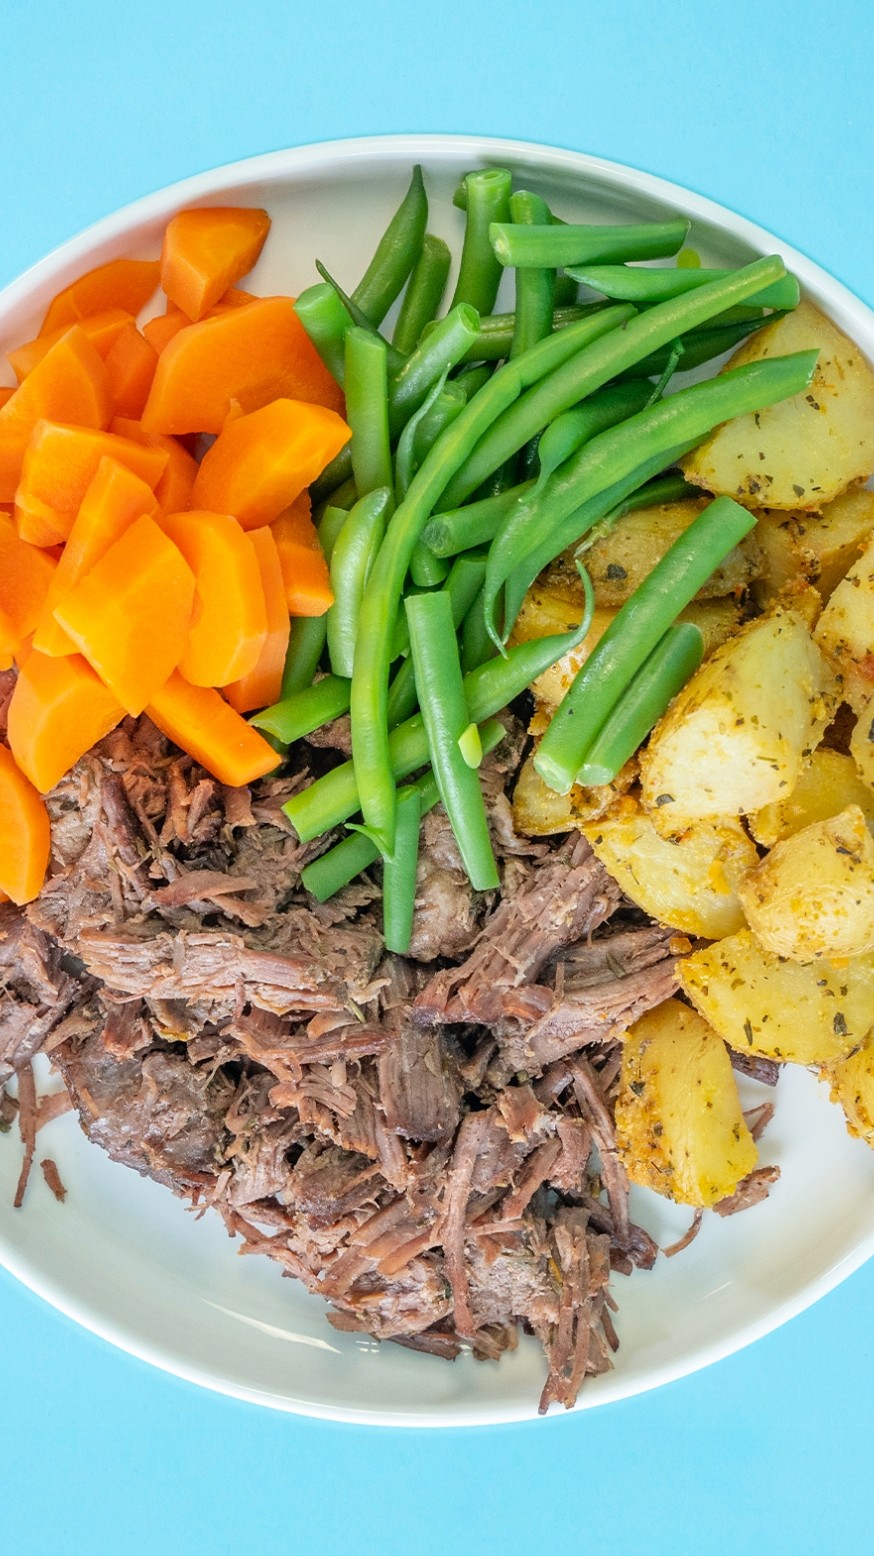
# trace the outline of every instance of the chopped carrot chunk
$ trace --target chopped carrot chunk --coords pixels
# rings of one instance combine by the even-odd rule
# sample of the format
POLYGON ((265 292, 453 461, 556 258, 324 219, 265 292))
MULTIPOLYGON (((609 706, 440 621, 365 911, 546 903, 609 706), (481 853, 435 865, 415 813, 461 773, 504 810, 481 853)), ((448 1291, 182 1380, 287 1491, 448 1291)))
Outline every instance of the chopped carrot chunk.
POLYGON ((155 696, 146 711, 158 728, 221 782, 233 787, 242 787, 276 768, 279 761, 276 753, 263 737, 234 710, 215 689, 192 686, 176 671, 155 696))
POLYGON ((8 742, 18 765, 37 790, 48 793, 92 746, 110 732, 124 716, 124 710, 82 656, 51 658, 32 650, 24 661, 15 684, 8 712, 8 742))
POLYGON ((50 824, 45 805, 34 787, 21 771, 7 747, 0 746, 0 892, 20 906, 34 899, 42 888, 48 866, 51 842, 50 824))

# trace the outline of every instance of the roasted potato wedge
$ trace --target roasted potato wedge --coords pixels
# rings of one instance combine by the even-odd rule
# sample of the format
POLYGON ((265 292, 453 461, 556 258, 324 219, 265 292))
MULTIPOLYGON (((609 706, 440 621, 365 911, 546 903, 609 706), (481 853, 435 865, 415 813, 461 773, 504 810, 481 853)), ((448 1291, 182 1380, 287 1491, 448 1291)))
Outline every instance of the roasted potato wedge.
POLYGON ((821 746, 813 754, 807 767, 803 769, 791 794, 785 798, 761 809, 748 818, 749 831, 760 844, 770 847, 815 822, 833 817, 850 805, 856 805, 862 810, 870 829, 874 830, 874 791, 860 776, 854 758, 821 746))
POLYGON ((731 1063, 722 1039, 698 1013, 673 998, 648 1012, 633 1025, 623 1040, 620 1090, 615 1109, 618 1150, 630 1178, 677 1202, 697 1206, 711 1206, 734 1192, 741 1179, 756 1165, 757 1150, 743 1116, 731 1063))
POLYGON ((850 752, 862 781, 874 791, 874 696, 861 708, 850 739, 850 752))
POLYGON ((763 560, 761 576, 755 581, 754 592, 760 604, 767 605, 792 580, 802 577, 815 584, 822 599, 827 601, 874 532, 874 492, 856 488, 838 497, 818 514, 799 512, 789 514, 768 509, 758 512, 756 534, 763 560))
POLYGON ((754 414, 740 416, 723 425, 682 462, 687 479, 713 493, 729 495, 748 505, 793 511, 802 506, 816 512, 850 486, 874 472, 874 374, 859 349, 813 304, 803 300, 793 312, 756 333, 732 357, 729 367, 813 348, 820 350, 813 381, 806 392, 754 414))
MULTIPOLYGON (((624 515, 585 552, 584 561, 593 584, 598 607, 618 607, 625 602, 675 542, 707 505, 707 499, 694 499, 644 508, 624 515)), ((715 598, 742 592, 761 572, 764 558, 753 531, 719 565, 696 596, 697 600, 715 598)))
POLYGON ((513 819, 517 831, 533 836, 546 836, 581 828, 587 822, 604 815, 631 786, 637 775, 637 762, 629 762, 610 784, 592 787, 574 786, 567 795, 559 795, 547 787, 534 768, 532 752, 521 768, 513 797, 513 819))
POLYGON ((690 934, 716 939, 740 929, 746 920, 736 891, 739 880, 759 863, 756 848, 738 821, 695 822, 674 842, 660 837, 645 810, 628 801, 615 812, 581 827, 603 864, 629 898, 659 922, 690 934))
POLYGON ((763 945, 776 955, 804 963, 825 957, 831 959, 861 955, 874 950, 874 842, 861 809, 852 804, 835 816, 809 825, 774 846, 768 855, 740 883, 739 896, 751 929, 763 945))
POLYGON ((858 712, 874 694, 874 538, 860 557, 835 589, 827 606, 820 617, 815 633, 816 641, 829 658, 842 682, 843 695, 858 712))
POLYGON ((682 987, 699 1010, 732 1048, 744 1053, 805 1065, 827 1063, 845 1056, 865 1038, 874 1020, 874 954, 834 964, 825 960, 802 966, 768 952, 749 930, 743 930, 681 960, 677 966, 682 987))
POLYGON ((792 792, 811 750, 816 746, 835 708, 834 677, 798 613, 779 608, 753 622, 713 652, 679 694, 656 727, 641 758, 642 800, 662 835, 679 835, 693 820, 726 818, 756 811, 792 792))
POLYGON ((830 1084, 830 1100, 843 1108, 850 1134, 865 1141, 869 1147, 874 1148, 874 1027, 872 1033, 857 1050, 845 1058, 823 1067, 819 1077, 830 1084))

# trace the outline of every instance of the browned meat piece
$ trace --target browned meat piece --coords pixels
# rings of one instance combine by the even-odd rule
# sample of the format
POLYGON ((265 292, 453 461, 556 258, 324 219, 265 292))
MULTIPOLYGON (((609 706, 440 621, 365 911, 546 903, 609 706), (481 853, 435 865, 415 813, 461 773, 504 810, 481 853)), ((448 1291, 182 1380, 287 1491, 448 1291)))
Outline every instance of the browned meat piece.
POLYGON ((416 898, 412 937, 409 954, 415 960, 429 962, 442 957, 457 957, 469 948, 477 932, 480 904, 464 870, 448 818, 442 806, 438 806, 423 818, 416 884, 416 898))
POLYGON ((321 1147, 310 1145, 304 1151, 295 1164, 288 1183, 288 1203, 303 1212, 313 1220, 328 1224, 376 1199, 381 1187, 378 1167, 366 1158, 333 1146, 321 1147))
POLYGON ((432 1142, 452 1139, 458 1124, 460 1115, 461 1089, 457 1066, 441 1033, 403 1027, 392 1036, 378 1063, 380 1099, 388 1129, 409 1139, 432 1142))
POLYGON ((82 993, 79 981, 62 970, 60 950, 18 910, 4 903, 0 908, 0 1084, 36 1054, 82 993))
POLYGON ((720 1216, 726 1217, 757 1205, 767 1198, 771 1187, 781 1176, 780 1168, 776 1166, 765 1166, 754 1169, 741 1181, 734 1194, 725 1198, 713 1207, 720 1216))
POLYGON ((348 715, 344 715, 323 726, 306 737, 308 745, 337 751, 350 758, 352 752, 351 737, 351 721, 348 715))
POLYGON ((754 1055, 745 1054, 729 1048, 729 1055, 733 1067, 739 1072, 763 1084, 774 1087, 778 1083, 781 1067, 778 1061, 754 1055))

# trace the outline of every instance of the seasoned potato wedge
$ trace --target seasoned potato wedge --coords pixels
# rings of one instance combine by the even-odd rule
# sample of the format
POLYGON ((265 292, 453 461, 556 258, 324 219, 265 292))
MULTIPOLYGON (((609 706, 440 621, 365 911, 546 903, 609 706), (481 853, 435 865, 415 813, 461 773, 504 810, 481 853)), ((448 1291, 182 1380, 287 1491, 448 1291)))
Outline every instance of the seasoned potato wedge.
POLYGON ((614 813, 581 828, 599 858, 630 899, 661 923, 694 935, 716 939, 740 929, 746 920, 736 890, 739 880, 759 862, 755 847, 738 821, 693 823, 675 842, 660 837, 646 812, 628 800, 614 813))
POLYGON ((874 375, 859 348, 811 303, 804 300, 793 312, 752 336, 731 359, 730 367, 816 347, 820 353, 810 390, 755 414, 740 416, 723 425, 682 462, 688 480, 716 494, 727 494, 747 504, 792 511, 802 506, 817 511, 850 486, 874 472, 874 375))
MULTIPOLYGON (((596 604, 605 607, 617 607, 623 604, 662 558, 670 547, 707 505, 708 499, 694 499, 644 508, 624 515, 586 551, 584 560, 594 587, 596 604)), ((697 599, 716 598, 743 591, 762 570, 762 555, 754 531, 726 556, 698 593, 697 599)))
POLYGON ((673 998, 648 1012, 635 1023, 623 1040, 621 1082, 615 1112, 619 1153, 630 1178, 677 1202, 697 1206, 710 1206, 734 1192, 741 1179, 756 1165, 757 1151, 742 1112, 731 1063, 722 1039, 698 1013, 673 998))
POLYGON ((870 1147, 874 1147, 874 1027, 872 1033, 861 1047, 847 1057, 823 1068, 819 1077, 830 1084, 830 1100, 842 1107, 846 1116, 848 1132, 854 1136, 863 1139, 870 1147))
POLYGON ((814 822, 833 817, 850 805, 856 805, 862 810, 870 829, 874 830, 874 790, 862 780, 852 757, 821 746, 813 754, 808 765, 802 772, 791 794, 753 814, 747 822, 754 839, 768 848, 814 822))
POLYGON ((517 831, 533 836, 546 836, 581 828, 584 823, 602 816, 630 788, 636 777, 638 765, 634 761, 627 763, 611 784, 592 787, 574 786, 567 795, 559 795, 547 787, 534 768, 532 752, 521 768, 513 797, 513 819, 517 831))
POLYGON ((829 658, 843 683, 843 694, 857 711, 868 702, 874 692, 874 538, 836 588, 818 623, 815 634, 816 640, 829 658))
POLYGON ((713 652, 679 694, 654 731, 641 759, 643 801, 662 835, 678 835, 695 819, 719 819, 756 811, 793 790, 809 753, 818 743, 835 707, 834 678, 799 614, 779 608, 753 622, 713 652))
POLYGON ((858 772, 865 784, 874 788, 874 696, 860 709, 850 740, 850 752, 858 772))
POLYGON ((826 960, 802 966, 769 953, 747 929, 680 960, 677 971, 683 988, 698 1009, 733 1049, 745 1053, 804 1065, 826 1063, 845 1056, 866 1037, 874 1017, 874 954, 834 964, 826 960))
POLYGON ((799 512, 789 514, 768 509, 758 512, 756 533, 763 559, 762 574, 753 587, 760 604, 768 604, 786 584, 800 576, 814 583, 823 600, 827 600, 874 533, 874 492, 856 488, 838 497, 818 514, 799 512))
POLYGON ((851 957, 874 951, 874 842, 860 807, 852 804, 835 816, 809 825, 773 847, 769 854, 740 882, 739 895, 751 929, 763 945, 777 955, 804 963, 823 958, 851 957))

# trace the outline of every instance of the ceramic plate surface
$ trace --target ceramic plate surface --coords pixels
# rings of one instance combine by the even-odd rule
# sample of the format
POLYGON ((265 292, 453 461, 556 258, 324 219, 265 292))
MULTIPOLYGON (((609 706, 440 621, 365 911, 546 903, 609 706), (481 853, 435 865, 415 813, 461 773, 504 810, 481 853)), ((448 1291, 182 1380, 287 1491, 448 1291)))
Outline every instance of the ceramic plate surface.
MULTIPOLYGON (((330 1329, 322 1305, 263 1258, 238 1258, 217 1217, 196 1218, 165 1189, 108 1160, 67 1115, 40 1134, 38 1155, 55 1157, 68 1190, 66 1204, 56 1204, 36 1169, 22 1211, 11 1209, 21 1152, 15 1133, 0 1138, 0 1263, 64 1314, 128 1352, 201 1385, 277 1409, 371 1424, 436 1426, 492 1424, 534 1417, 545 1371, 541 1348, 530 1339, 496 1365, 461 1358, 453 1364, 330 1329)), ((117 256, 154 257, 166 219, 182 205, 218 203, 264 205, 273 217, 272 233, 251 284, 255 292, 296 292, 313 281, 316 254, 349 286, 356 282, 417 161, 423 164, 432 201, 432 228, 459 245, 462 219, 450 199, 460 173, 479 163, 508 164, 567 218, 626 223, 684 212, 693 219, 692 241, 706 264, 733 266, 764 253, 780 252, 813 297, 874 361, 874 314, 812 262, 745 220, 694 194, 645 174, 576 153, 520 143, 459 137, 411 136, 341 142, 271 154, 210 172, 149 196, 100 223, 41 262, 0 294, 0 349, 31 338, 53 293, 87 268, 117 256)), ((783 1176, 764 1205, 725 1221, 709 1216, 696 1242, 678 1258, 658 1260, 653 1272, 613 1278, 620 1346, 614 1372, 585 1384, 577 1409, 585 1409, 653 1388, 726 1356, 783 1323, 841 1281, 874 1252, 874 1153, 847 1136, 842 1117, 810 1073, 790 1070, 777 1087, 777 1114, 763 1142, 762 1161, 779 1163, 783 1176)), ((634 1199, 635 1214, 663 1244, 684 1231, 690 1214, 642 1193, 634 1199)), ((745 1105, 760 1099, 764 1089, 743 1083, 745 1105)))

